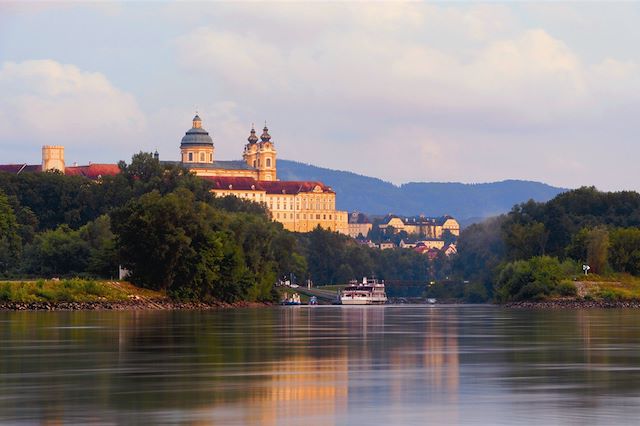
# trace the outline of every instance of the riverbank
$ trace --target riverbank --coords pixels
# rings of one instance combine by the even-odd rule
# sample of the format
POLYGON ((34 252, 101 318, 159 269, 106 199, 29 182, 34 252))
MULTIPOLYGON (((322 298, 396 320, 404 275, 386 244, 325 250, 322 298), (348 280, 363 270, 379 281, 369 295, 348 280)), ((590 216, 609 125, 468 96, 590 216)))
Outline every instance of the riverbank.
POLYGON ((173 300, 164 293, 137 287, 127 282, 82 280, 78 279, 65 280, 9 281, 0 282, 0 311, 42 311, 105 310, 202 310, 226 308, 243 308, 269 306, 268 303, 241 301, 230 303, 219 301, 190 301, 186 302, 173 300))
POLYGON ((608 300, 569 299, 561 299, 559 300, 533 301, 527 301, 511 302, 502 306, 509 308, 530 309, 614 309, 625 308, 640 309, 640 300, 618 300, 614 301, 608 300))
POLYGON ((0 302, 0 311, 61 311, 90 310, 95 311, 120 310, 205 310, 227 308, 245 308, 271 306, 267 303, 241 301, 232 303, 220 302, 183 302, 173 301, 169 299, 157 299, 154 300, 101 301, 89 302, 0 302))

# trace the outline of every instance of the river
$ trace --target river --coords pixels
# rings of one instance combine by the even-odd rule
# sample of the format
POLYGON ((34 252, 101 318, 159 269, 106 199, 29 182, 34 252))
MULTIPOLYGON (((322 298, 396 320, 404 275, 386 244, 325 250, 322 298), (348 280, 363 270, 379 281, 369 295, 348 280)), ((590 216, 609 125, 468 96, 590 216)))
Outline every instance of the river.
POLYGON ((489 306, 384 306, 360 307, 319 306, 313 307, 286 307, 206 311, 0 312, 0 424, 167 424, 277 425, 539 424, 637 424, 640 414, 640 317, 637 310, 512 310, 489 306))

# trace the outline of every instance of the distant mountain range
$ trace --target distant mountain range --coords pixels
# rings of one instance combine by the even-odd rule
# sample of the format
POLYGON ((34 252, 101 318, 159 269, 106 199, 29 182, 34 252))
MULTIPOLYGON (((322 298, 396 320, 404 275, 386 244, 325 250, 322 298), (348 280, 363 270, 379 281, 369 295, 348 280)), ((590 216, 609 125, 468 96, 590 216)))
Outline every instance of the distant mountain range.
POLYGON ((412 182, 398 186, 380 179, 343 171, 338 171, 287 160, 278 160, 278 178, 282 180, 318 180, 330 186, 337 192, 337 206, 338 210, 358 211, 373 215, 384 215, 390 213, 408 216, 422 214, 429 216, 451 215, 458 219, 463 225, 478 221, 484 218, 509 211, 516 204, 533 199, 537 201, 546 201, 567 190, 538 182, 515 180, 507 180, 499 182, 475 184, 451 183, 425 183, 412 182))

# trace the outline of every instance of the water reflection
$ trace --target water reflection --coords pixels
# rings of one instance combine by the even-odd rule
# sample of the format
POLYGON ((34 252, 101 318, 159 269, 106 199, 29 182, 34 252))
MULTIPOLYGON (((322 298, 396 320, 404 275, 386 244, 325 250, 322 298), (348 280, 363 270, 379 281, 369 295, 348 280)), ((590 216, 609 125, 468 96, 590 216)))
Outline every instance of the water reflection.
POLYGON ((114 423, 177 424, 423 424, 429 422, 471 424, 586 423, 628 423, 639 415, 640 328, 634 311, 517 311, 488 307, 392 306, 356 307, 296 307, 198 312, 0 312, 0 423, 95 424, 114 423))

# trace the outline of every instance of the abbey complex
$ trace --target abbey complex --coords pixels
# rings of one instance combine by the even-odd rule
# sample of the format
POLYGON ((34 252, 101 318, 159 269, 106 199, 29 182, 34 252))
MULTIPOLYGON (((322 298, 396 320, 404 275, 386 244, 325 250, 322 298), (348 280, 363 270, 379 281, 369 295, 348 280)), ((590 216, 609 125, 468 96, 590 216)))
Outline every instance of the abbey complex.
MULTIPOLYGON (((286 230, 297 232, 308 232, 319 226, 325 229, 347 234, 355 238, 364 239, 374 227, 367 217, 356 212, 351 214, 336 209, 336 193, 327 185, 314 181, 280 181, 277 177, 277 151, 266 124, 259 137, 253 127, 243 148, 242 160, 228 161, 216 159, 215 145, 211 136, 203 127, 201 118, 196 114, 192 122, 192 126, 181 139, 179 161, 161 160, 157 151, 154 155, 162 164, 182 166, 211 183, 211 191, 217 196, 233 196, 264 204, 269 210, 273 220, 281 223, 286 230)), ((413 239, 420 240, 418 244, 428 248, 437 243, 444 247, 444 234, 449 233, 457 238, 460 231, 459 223, 450 216, 435 218, 405 218, 389 215, 379 223, 378 228, 389 236, 403 231, 413 239)), ((106 175, 114 175, 121 172, 117 164, 90 163, 83 166, 66 166, 64 158, 64 146, 42 146, 42 163, 38 165, 16 164, 0 165, 0 171, 19 174, 20 173, 57 170, 67 175, 78 175, 97 180, 106 175)))
MULTIPOLYGON (((308 232, 319 226, 326 229, 348 234, 348 213, 336 210, 336 194, 331 188, 320 182, 306 181, 278 181, 277 176, 277 151, 266 126, 258 139, 255 129, 251 129, 241 160, 237 161, 222 161, 216 159, 213 139, 203 127, 201 118, 197 115, 193 118, 192 125, 180 142, 180 161, 160 161, 165 164, 179 164, 212 183, 212 192, 219 196, 232 195, 241 198, 265 204, 271 213, 273 220, 282 223, 285 229, 297 232, 308 232)), ((12 164, 0 166, 0 171, 15 173, 35 172, 57 170, 68 175, 79 175, 94 179, 119 173, 118 164, 106 164, 92 163, 82 166, 65 166, 63 146, 42 146, 42 165, 12 164)))
POLYGON ((283 224, 285 229, 297 232, 308 232, 319 226, 326 229, 344 233, 348 232, 348 213, 336 210, 336 193, 321 182, 299 181, 278 181, 277 176, 277 166, 276 149, 266 126, 259 138, 252 127, 243 152, 243 161, 220 161, 215 159, 213 139, 203 127, 200 117, 195 115, 191 129, 187 131, 181 142, 180 148, 182 165, 203 178, 211 181, 213 185, 212 192, 220 196, 230 195, 265 204, 269 209, 273 219, 283 224))

